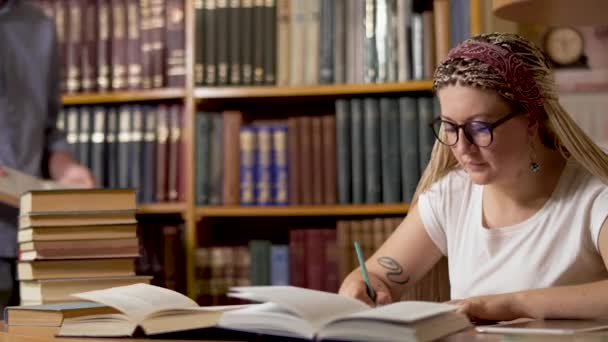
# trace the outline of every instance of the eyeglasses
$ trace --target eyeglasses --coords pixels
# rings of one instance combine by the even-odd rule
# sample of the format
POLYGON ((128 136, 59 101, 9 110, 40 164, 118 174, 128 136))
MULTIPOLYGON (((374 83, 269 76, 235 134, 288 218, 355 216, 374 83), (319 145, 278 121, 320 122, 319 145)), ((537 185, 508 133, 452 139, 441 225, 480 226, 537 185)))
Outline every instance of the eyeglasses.
POLYGON ((500 125, 513 118, 521 114, 521 112, 513 112, 498 120, 492 123, 481 121, 470 121, 460 125, 438 118, 431 124, 435 137, 443 144, 449 146, 453 146, 457 144, 459 139, 459 130, 462 129, 465 136, 470 143, 480 147, 488 147, 493 141, 493 130, 500 125))

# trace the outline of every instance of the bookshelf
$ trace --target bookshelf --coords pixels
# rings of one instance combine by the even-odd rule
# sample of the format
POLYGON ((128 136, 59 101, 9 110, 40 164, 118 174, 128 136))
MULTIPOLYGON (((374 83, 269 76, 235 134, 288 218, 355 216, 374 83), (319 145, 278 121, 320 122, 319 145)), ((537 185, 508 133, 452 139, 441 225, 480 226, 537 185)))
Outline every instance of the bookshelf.
MULTIPOLYGON (((138 208, 138 215, 168 215, 177 214, 183 217, 185 229, 184 247, 186 258, 186 266, 187 294, 192 298, 196 294, 195 271, 195 253, 198 243, 197 224, 204 218, 220 219, 224 218, 319 217, 343 217, 404 215, 409 208, 409 204, 332 205, 310 205, 278 207, 208 206, 196 206, 195 201, 195 121, 197 109, 209 101, 222 106, 232 106, 239 104, 233 100, 255 98, 261 106, 272 106, 275 101, 282 98, 292 99, 294 104, 305 103, 311 99, 325 98, 330 101, 337 97, 394 95, 432 91, 432 81, 428 80, 377 84, 348 84, 297 86, 248 86, 196 87, 194 82, 195 36, 195 0, 185 0, 185 64, 186 68, 185 87, 179 88, 157 89, 113 92, 68 94, 61 97, 65 106, 132 103, 141 102, 181 101, 184 109, 183 116, 182 137, 186 156, 181 175, 185 181, 185 201, 174 203, 141 204, 138 208)), ((481 0, 470 0, 470 30, 472 34, 480 33, 482 25, 481 0)))
POLYGON ((409 204, 381 204, 379 205, 323 205, 271 207, 216 206, 198 207, 194 210, 198 218, 205 217, 274 217, 278 216, 283 217, 291 216, 295 217, 314 216, 353 216, 376 215, 380 216, 387 215, 405 215, 409 207, 409 204))
POLYGON ((284 87, 274 86, 229 87, 215 87, 195 88, 194 95, 197 100, 202 100, 213 99, 220 100, 224 99, 257 98, 296 97, 340 96, 368 95, 426 91, 432 91, 432 81, 428 80, 421 81, 412 81, 405 83, 363 84, 314 85, 312 86, 288 86, 284 87))

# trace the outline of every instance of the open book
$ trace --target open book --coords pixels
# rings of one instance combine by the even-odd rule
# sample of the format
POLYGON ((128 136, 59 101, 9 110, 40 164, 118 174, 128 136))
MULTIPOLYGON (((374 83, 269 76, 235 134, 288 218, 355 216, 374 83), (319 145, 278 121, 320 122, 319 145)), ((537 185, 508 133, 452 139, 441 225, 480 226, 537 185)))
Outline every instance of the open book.
POLYGON ((427 341, 434 340, 471 326, 470 322, 464 315, 454 312, 457 306, 442 303, 406 301, 375 308, 371 308, 362 302, 332 293, 287 286, 254 286, 252 287, 234 287, 231 296, 266 303, 224 313, 219 321, 219 326, 223 328, 271 335, 321 340, 378 341, 427 341))
POLYGON ((88 315, 63 319, 63 323, 59 332, 59 336, 117 337, 134 336, 139 328, 147 335, 154 335, 216 326, 223 312, 242 308, 247 306, 239 305, 231 306, 201 307, 191 299, 177 292, 156 286, 141 283, 132 285, 111 288, 74 294, 78 298, 106 305, 119 311, 121 313, 88 315))
POLYGON ((4 176, 0 176, 0 202, 19 208, 20 204, 20 196, 27 191, 36 190, 48 190, 55 189, 74 188, 71 186, 62 184, 49 180, 42 179, 2 165, 2 170, 7 174, 4 176))

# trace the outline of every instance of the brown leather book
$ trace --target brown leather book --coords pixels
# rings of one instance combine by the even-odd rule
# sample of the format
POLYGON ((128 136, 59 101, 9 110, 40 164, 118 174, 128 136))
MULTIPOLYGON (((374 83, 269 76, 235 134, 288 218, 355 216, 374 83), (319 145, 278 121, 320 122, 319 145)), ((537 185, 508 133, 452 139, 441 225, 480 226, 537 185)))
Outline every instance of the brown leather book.
POLYGON ((111 41, 112 51, 111 55, 112 71, 112 90, 119 90, 126 89, 128 84, 127 75, 128 77, 127 68, 128 64, 127 57, 128 38, 127 35, 127 21, 126 0, 111 0, 111 16, 112 20, 111 31, 111 41))
POLYGON ((80 91, 81 87, 81 55, 83 39, 82 38, 82 25, 83 13, 82 2, 75 0, 70 0, 65 2, 67 3, 66 13, 67 17, 66 24, 66 65, 67 69, 65 71, 67 78, 66 89, 68 93, 74 93, 80 91))
POLYGON ((80 63, 81 67, 81 88, 83 92, 94 92, 97 88, 97 76, 98 72, 97 57, 96 49, 97 51, 98 29, 98 14, 97 3, 94 1, 84 1, 82 4, 82 13, 84 24, 81 25, 82 36, 81 53, 81 59, 80 63))
POLYGON ((51 260, 27 262, 19 262, 17 266, 18 280, 48 279, 77 278, 90 277, 135 276, 133 258, 119 258, 117 259, 96 259, 74 260, 51 260))
POLYGON ((184 0, 166 0, 166 33, 165 37, 166 47, 166 68, 167 78, 166 82, 168 87, 183 87, 185 84, 185 77, 186 73, 185 58, 186 54, 185 49, 185 25, 184 0))
POLYGON ((141 50, 140 11, 139 0, 126 0, 127 12, 127 49, 126 53, 127 67, 127 83, 129 89, 139 89, 142 85, 142 73, 141 50))
POLYGON ((289 186, 288 190, 289 194, 289 205, 297 205, 301 204, 301 189, 300 187, 301 183, 300 150, 300 131, 299 124, 300 120, 296 117, 290 117, 288 120, 288 140, 289 176, 288 174, 289 182, 289 186))
POLYGON ((139 0, 140 8, 140 21, 139 25, 140 35, 140 44, 141 50, 140 54, 141 62, 141 66, 142 88, 147 89, 152 88, 153 61, 152 58, 153 55, 152 50, 152 41, 153 43, 151 28, 152 15, 151 14, 151 0, 139 0))
POLYGON ((299 151, 300 161, 300 171, 301 169, 300 178, 301 200, 300 204, 308 205, 313 204, 313 193, 314 189, 313 184, 313 159, 312 152, 313 154, 312 139, 312 117, 308 116, 299 116, 300 147, 299 151))
POLYGON ((69 259, 92 258, 122 258, 135 257, 139 255, 139 247, 137 238, 128 238, 126 239, 91 239, 76 241, 32 241, 19 244, 19 260, 25 261, 40 260, 69 259))
POLYGON ((323 190, 324 198, 323 203, 329 205, 336 204, 337 200, 337 165, 336 130, 336 117, 333 115, 324 115, 322 118, 323 144, 322 150, 323 166, 323 190))
POLYGON ((323 178, 324 174, 324 170, 325 156, 323 156, 323 138, 322 121, 321 116, 314 116, 312 119, 312 148, 311 152, 312 160, 312 204, 319 205, 323 204, 324 200, 324 182, 323 178))
POLYGON ((353 248, 351 235, 350 222, 349 220, 338 220, 336 225, 337 243, 337 249, 339 252, 338 267, 338 271, 339 281, 342 282, 347 275, 353 270, 352 265, 351 259, 353 259, 353 248))
POLYGON ((150 20, 148 23, 150 30, 151 41, 150 45, 152 57, 152 88, 159 88, 164 87, 166 83, 165 74, 165 60, 164 56, 165 46, 165 41, 164 36, 166 32, 165 0, 150 0, 150 20))
POLYGON ((97 74, 97 87, 98 91, 107 91, 111 89, 111 75, 112 77, 111 68, 111 9, 110 0, 98 0, 98 29, 97 52, 97 67, 98 65, 97 74))
POLYGON ((222 129, 223 133, 223 151, 224 155, 223 160, 223 205, 238 205, 240 198, 240 146, 239 141, 240 129, 242 122, 242 113, 239 111, 225 111, 222 113, 223 123, 222 129))

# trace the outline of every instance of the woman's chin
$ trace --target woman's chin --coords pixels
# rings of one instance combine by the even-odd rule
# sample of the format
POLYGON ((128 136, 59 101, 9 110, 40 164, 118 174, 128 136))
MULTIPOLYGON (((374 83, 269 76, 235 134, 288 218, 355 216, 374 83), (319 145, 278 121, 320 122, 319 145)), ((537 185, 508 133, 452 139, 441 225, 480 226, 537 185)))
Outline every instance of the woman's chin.
POLYGON ((470 178, 473 183, 479 185, 485 185, 491 183, 491 181, 492 177, 490 176, 489 172, 485 171, 475 171, 467 169, 466 171, 470 178))

